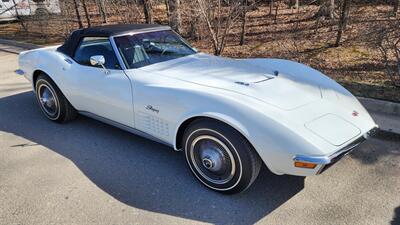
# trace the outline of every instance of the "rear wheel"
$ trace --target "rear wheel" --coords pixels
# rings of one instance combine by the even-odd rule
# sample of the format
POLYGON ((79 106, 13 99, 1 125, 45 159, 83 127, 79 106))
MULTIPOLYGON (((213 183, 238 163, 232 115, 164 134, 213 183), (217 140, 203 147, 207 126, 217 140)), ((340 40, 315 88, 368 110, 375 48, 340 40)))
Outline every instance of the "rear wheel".
POLYGON ((206 186, 217 191, 230 194, 241 192, 247 189, 255 180, 259 172, 261 165, 261 160, 258 155, 248 141, 237 131, 233 128, 219 121, 208 119, 201 119, 195 121, 186 129, 183 140, 184 149, 187 162, 191 170, 196 177, 200 181, 206 186))
POLYGON ((36 98, 39 105, 42 111, 47 118, 51 120, 56 122, 63 123, 69 121, 73 119, 77 116, 77 112, 61 92, 54 82, 45 74, 41 74, 37 79, 35 85, 36 98))

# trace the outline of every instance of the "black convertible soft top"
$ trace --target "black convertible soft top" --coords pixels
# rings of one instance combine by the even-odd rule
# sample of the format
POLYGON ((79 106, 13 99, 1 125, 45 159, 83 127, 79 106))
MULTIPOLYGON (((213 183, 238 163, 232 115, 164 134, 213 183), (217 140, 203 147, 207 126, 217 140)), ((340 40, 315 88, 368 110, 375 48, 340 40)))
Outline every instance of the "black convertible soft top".
POLYGON ((75 30, 71 34, 66 40, 63 45, 58 48, 57 47, 57 51, 61 52, 71 57, 73 57, 75 50, 79 44, 80 40, 84 37, 108 37, 116 35, 122 34, 133 31, 162 27, 167 27, 162 25, 154 24, 118 24, 116 25, 109 25, 93 27, 83 29, 75 30))

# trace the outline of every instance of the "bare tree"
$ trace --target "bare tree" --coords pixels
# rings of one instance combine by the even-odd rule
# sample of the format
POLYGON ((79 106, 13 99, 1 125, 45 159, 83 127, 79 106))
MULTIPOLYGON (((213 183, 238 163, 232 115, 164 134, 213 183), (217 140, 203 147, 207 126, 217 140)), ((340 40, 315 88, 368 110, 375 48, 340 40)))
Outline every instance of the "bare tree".
POLYGON ((341 44, 340 43, 342 36, 344 30, 345 30, 347 23, 349 11, 349 6, 350 0, 342 0, 341 10, 340 13, 340 17, 338 23, 338 32, 336 38, 336 40, 334 46, 337 47, 341 44))
POLYGON ((187 27, 188 36, 193 40, 200 40, 201 38, 201 34, 202 28, 204 28, 205 27, 203 22, 202 15, 198 9, 198 3, 195 1, 191 1, 189 2, 183 2, 183 4, 181 4, 181 13, 182 18, 188 18, 187 21, 188 22, 187 27))
POLYGON ((97 7, 100 15, 101 15, 102 21, 102 23, 107 23, 107 16, 105 7, 104 0, 95 0, 96 2, 97 7))
POLYGON ((27 32, 27 28, 24 22, 20 17, 17 7, 17 4, 15 0, 13 0, 13 2, 15 10, 16 16, 19 21, 21 26, 23 29, 23 30, 27 32))
POLYGON ((79 28, 83 28, 83 25, 79 11, 79 5, 77 1, 78 0, 73 0, 75 12, 76 14, 77 20, 79 27, 79 28))
POLYGON ((164 0, 165 6, 166 8, 167 18, 170 18, 170 11, 169 4, 169 0, 164 0))
POLYGON ((383 24, 379 24, 378 27, 374 27, 373 32, 377 35, 371 34, 367 35, 373 37, 375 44, 380 53, 382 58, 381 58, 383 63, 385 67, 385 71, 388 77, 391 81, 394 86, 400 87, 400 34, 398 31, 400 28, 400 20, 390 21, 388 25, 383 24))
POLYGON ((211 41, 213 46, 215 55, 220 55, 223 51, 225 47, 226 42, 226 38, 233 25, 241 15, 241 5, 239 1, 234 1, 229 3, 229 7, 226 9, 222 7, 222 0, 209 1, 203 0, 195 0, 197 1, 200 12, 210 34, 211 41), (215 13, 212 17, 209 13, 211 10, 212 8, 215 13))
POLYGON ((82 5, 85 13, 85 15, 87 22, 88 27, 91 27, 91 22, 88 10, 86 3, 86 0, 81 0, 82 5))
POLYGON ((274 0, 270 0, 269 9, 269 15, 272 15, 272 13, 274 6, 274 0))
POLYGON ((150 24, 153 23, 153 14, 152 9, 151 0, 141 0, 143 5, 143 10, 145 17, 145 19, 146 23, 150 24))
POLYGON ((335 0, 330 0, 329 9, 329 15, 330 19, 334 19, 335 17, 335 0))
POLYGON ((180 0, 168 0, 168 4, 169 18, 169 23, 172 29, 179 33, 181 33, 181 21, 180 4, 180 0))

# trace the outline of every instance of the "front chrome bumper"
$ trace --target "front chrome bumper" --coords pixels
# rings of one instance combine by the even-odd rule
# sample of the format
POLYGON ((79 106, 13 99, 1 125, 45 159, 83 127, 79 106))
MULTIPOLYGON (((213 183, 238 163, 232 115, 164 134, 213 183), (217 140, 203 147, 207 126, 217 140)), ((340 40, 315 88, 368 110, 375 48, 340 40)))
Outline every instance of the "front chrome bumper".
POLYGON ((379 129, 378 127, 375 127, 363 135, 331 155, 327 156, 308 156, 298 155, 293 158, 294 161, 313 163, 321 165, 321 166, 317 173, 315 174, 320 174, 326 170, 345 156, 370 137, 375 135, 379 129))

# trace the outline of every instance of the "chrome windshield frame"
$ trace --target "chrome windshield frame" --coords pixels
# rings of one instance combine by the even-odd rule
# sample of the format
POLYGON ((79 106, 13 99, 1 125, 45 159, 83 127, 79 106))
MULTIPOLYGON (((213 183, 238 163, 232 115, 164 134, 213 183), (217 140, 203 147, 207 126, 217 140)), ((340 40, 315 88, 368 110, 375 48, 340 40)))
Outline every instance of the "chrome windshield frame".
POLYGON ((145 33, 161 31, 171 31, 177 35, 181 39, 184 44, 195 52, 194 54, 198 54, 198 51, 189 45, 187 41, 169 27, 167 26, 160 26, 162 27, 149 28, 137 30, 110 36, 109 39, 118 61, 120 64, 123 70, 129 70, 133 68, 128 68, 122 57, 120 52, 117 47, 115 40, 116 37, 128 36, 132 36, 132 35, 145 33))

